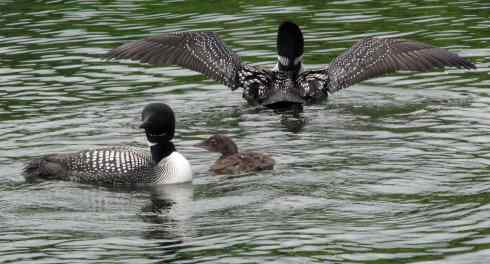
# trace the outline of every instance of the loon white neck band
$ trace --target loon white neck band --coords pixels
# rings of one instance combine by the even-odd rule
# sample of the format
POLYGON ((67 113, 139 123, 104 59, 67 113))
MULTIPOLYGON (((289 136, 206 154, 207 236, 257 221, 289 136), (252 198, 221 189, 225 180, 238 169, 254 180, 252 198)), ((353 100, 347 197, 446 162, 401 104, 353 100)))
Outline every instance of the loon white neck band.
MULTIPOLYGON (((158 134, 152 134, 148 132, 146 132, 147 136, 155 137, 159 137, 167 135, 166 134, 166 132, 165 132, 158 134)), ((147 137, 147 143, 149 147, 150 145, 150 147, 159 144, 155 142, 150 142, 147 137)))
POLYGON ((294 65, 298 65, 297 64, 302 62, 303 60, 303 54, 300 56, 295 58, 294 63, 294 65))
POLYGON ((147 145, 150 147, 157 145, 159 143, 153 142, 149 142, 151 141, 147 140, 147 145))
POLYGON ((152 134, 147 132, 147 135, 157 137, 161 136, 165 136, 166 134, 166 132, 165 132, 158 134, 152 134))
POLYGON ((289 63, 289 59, 286 57, 279 55, 278 54, 277 60, 278 58, 278 62, 282 65, 287 66, 289 63))
MULTIPOLYGON (((289 64, 289 58, 279 55, 278 55, 277 59, 281 65, 286 66, 289 64)), ((293 65, 297 65, 299 63, 303 61, 303 54, 298 57, 295 58, 293 62, 293 65)))

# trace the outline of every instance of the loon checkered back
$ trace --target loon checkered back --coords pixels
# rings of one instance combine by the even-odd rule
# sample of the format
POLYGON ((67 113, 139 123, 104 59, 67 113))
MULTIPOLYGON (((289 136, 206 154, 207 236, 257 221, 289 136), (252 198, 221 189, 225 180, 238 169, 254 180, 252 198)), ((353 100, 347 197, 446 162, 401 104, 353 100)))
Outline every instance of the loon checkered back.
POLYGON ((154 182, 158 175, 155 162, 153 162, 150 152, 144 150, 122 147, 111 147, 91 150, 86 150, 72 154, 59 154, 49 155, 32 161, 25 167, 24 171, 28 178, 41 178, 67 180, 85 183, 91 183, 103 185, 112 185, 148 183, 154 182))
POLYGON ((132 186, 146 184, 167 184, 184 182, 192 180, 192 172, 189 162, 180 153, 176 152, 171 140, 173 136, 173 125, 162 127, 161 122, 170 118, 174 114, 168 106, 161 104, 148 104, 144 111, 148 110, 150 115, 143 115, 143 119, 146 124, 147 139, 154 143, 150 150, 124 146, 112 146, 65 154, 54 154, 45 156, 32 160, 25 165, 23 173, 27 180, 44 179, 54 179, 109 186, 132 186), (158 135, 171 135, 171 137, 164 137, 162 141, 158 135))
POLYGON ((163 65, 174 64, 203 73, 210 78, 221 82, 232 89, 243 88, 243 97, 251 104, 261 104, 273 108, 284 103, 299 104, 317 102, 327 98, 330 94, 359 82, 365 80, 400 70, 417 71, 427 71, 448 66, 457 68, 476 69, 475 65, 467 60, 445 49, 432 46, 424 43, 396 38, 366 38, 359 41, 328 64, 319 69, 304 71, 303 64, 303 36, 299 27, 291 21, 286 21, 279 26, 277 39, 278 61, 275 67, 271 70, 260 69, 252 65, 242 62, 237 54, 227 47, 224 43, 214 32, 182 32, 164 33, 160 35, 130 42, 114 49, 108 53, 108 58, 131 59, 156 65, 163 65))

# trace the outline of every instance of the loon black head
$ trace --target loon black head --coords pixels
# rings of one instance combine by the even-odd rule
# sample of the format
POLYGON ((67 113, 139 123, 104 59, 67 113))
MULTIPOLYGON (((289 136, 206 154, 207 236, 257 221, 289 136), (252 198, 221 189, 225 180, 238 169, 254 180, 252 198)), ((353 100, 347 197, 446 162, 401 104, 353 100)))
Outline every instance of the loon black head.
POLYGON ((172 109, 168 105, 161 103, 152 103, 145 106, 142 112, 142 123, 139 127, 145 129, 146 135, 149 142, 156 143, 166 141, 170 141, 173 139, 175 130, 175 115, 172 109))
POLYGON ((175 116, 173 110, 168 105, 161 103, 151 103, 144 107, 142 114, 142 123, 139 127, 144 129, 149 143, 151 147, 151 151, 153 160, 158 163, 163 158, 171 154, 176 149, 171 141, 173 139, 175 130, 175 116))
POLYGON ((221 153, 223 157, 231 155, 238 153, 238 148, 237 146, 231 138, 227 136, 219 134, 216 134, 203 141, 202 142, 195 145, 197 147, 203 148, 211 152, 216 152, 221 153))
POLYGON ((279 26, 277 40, 278 59, 277 68, 280 71, 291 71, 296 73, 302 70, 302 66, 304 47, 304 42, 303 35, 299 27, 294 23, 289 21, 285 21, 279 26))

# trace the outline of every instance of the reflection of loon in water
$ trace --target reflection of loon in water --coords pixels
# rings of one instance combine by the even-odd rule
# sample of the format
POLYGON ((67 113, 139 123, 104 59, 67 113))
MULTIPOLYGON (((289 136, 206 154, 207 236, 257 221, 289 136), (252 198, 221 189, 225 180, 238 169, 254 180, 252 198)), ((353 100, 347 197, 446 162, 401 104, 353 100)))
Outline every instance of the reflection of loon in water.
POLYGON ((150 201, 141 210, 139 217, 146 223, 152 224, 143 230, 143 237, 148 240, 154 240, 158 241, 155 247, 158 251, 162 251, 156 257, 161 258, 163 262, 169 258, 173 258, 173 255, 181 249, 181 245, 189 240, 193 237, 192 230, 193 202, 193 184, 177 184, 173 185, 157 185, 145 187, 143 190, 148 191, 150 195, 150 201))
POLYGON ((149 190, 151 203, 142 208, 142 213, 152 213, 160 215, 164 215, 173 219, 183 219, 190 218, 192 214, 193 188, 192 184, 177 184, 173 185, 157 185, 145 187, 145 190, 149 190))
POLYGON ((272 109, 294 108, 301 109, 303 104, 319 102, 325 99, 331 94, 359 82, 401 70, 424 72, 447 66, 470 69, 474 69, 475 65, 467 60, 445 49, 432 46, 426 43, 394 38, 364 38, 335 58, 332 62, 314 70, 304 70, 303 64, 304 48, 303 33, 295 23, 283 22, 279 27, 277 37, 277 64, 272 70, 262 69, 253 65, 242 62, 239 56, 225 45, 223 41, 213 32, 169 32, 135 41, 119 46, 107 54, 109 58, 131 59, 155 65, 168 65, 175 64, 204 74, 211 79, 221 82, 233 90, 243 87, 243 98, 253 105, 263 105, 272 109))
POLYGON ((300 132, 304 127, 306 123, 306 119, 301 113, 297 112, 293 113, 283 113, 281 116, 281 124, 285 127, 287 131, 291 132, 296 133, 300 132))

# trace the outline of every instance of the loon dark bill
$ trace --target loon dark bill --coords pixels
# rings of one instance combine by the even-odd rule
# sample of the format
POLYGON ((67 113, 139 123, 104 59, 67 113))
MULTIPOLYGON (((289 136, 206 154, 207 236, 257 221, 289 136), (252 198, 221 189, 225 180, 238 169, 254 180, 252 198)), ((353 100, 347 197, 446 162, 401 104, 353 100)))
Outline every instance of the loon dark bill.
POLYGON ((214 32, 170 32, 127 43, 116 48, 108 53, 108 58, 131 59, 155 65, 166 65, 175 64, 204 74, 214 80, 219 81, 232 89, 243 88, 243 97, 251 104, 272 107, 279 105, 300 104, 307 102, 321 102, 331 94, 361 81, 377 77, 400 70, 417 71, 423 72, 448 66, 457 68, 476 69, 475 65, 469 61, 450 51, 420 42, 394 38, 365 38, 358 41, 351 47, 337 57, 329 64, 324 65, 319 69, 304 71, 303 62, 304 39, 300 29, 294 22, 286 21, 279 26, 277 38, 277 48, 278 56, 276 66, 270 71, 242 62, 237 54, 227 47, 221 39, 214 32))

